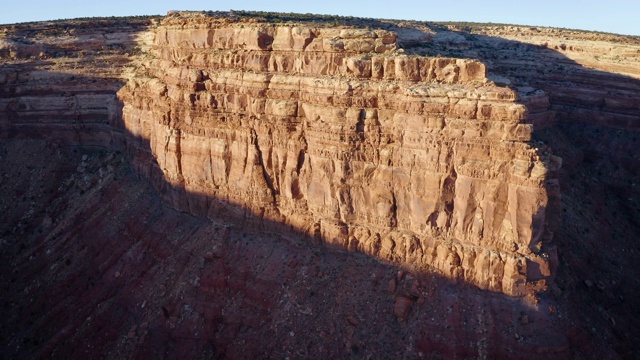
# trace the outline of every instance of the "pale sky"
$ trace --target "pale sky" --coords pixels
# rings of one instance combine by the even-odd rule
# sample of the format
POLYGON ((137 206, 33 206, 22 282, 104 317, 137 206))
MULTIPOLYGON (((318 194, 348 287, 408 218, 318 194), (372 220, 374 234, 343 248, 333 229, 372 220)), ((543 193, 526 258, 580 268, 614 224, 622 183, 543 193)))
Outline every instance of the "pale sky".
POLYGON ((190 0, 174 1, 152 0, 82 0, 0 0, 0 24, 83 17, 141 15, 163 15, 170 10, 250 10, 307 13, 394 19, 410 19, 426 21, 459 21, 505 23, 523 25, 559 27, 602 31, 630 35, 640 35, 640 0, 539 0, 535 1, 519 0, 491 0, 487 1, 475 0, 420 0, 415 1, 403 0, 322 0, 318 1, 298 0, 237 0, 233 1, 209 0, 190 0))

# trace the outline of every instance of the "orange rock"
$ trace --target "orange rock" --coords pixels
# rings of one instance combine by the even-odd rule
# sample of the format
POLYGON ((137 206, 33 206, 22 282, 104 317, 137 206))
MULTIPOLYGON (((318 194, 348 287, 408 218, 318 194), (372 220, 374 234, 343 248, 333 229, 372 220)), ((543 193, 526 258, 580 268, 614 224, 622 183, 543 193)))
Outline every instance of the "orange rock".
MULTIPOLYGON (((210 219, 233 212, 238 218, 250 214, 268 221, 285 223, 325 245, 364 253, 393 263, 433 269, 450 278, 511 295, 544 290, 552 277, 556 249, 550 245, 557 216, 551 216, 559 199, 556 178, 560 162, 545 146, 530 146, 532 128, 550 122, 549 100, 544 92, 521 92, 495 85, 487 79, 485 65, 478 60, 422 57, 396 53, 398 36, 411 36, 384 30, 318 27, 309 23, 283 24, 205 17, 169 16, 157 27, 140 35, 139 47, 146 49, 136 59, 142 66, 125 71, 123 65, 99 68, 95 85, 87 85, 62 72, 58 76, 69 96, 15 96, 1 99, 0 135, 45 133, 77 143, 127 149, 139 174, 149 177, 171 207, 210 219), (126 78, 128 82, 115 97, 104 88, 116 90, 126 78)), ((0 83, 14 89, 20 83, 37 83, 38 72, 18 72, 19 65, 9 64, 0 73, 0 83)), ((627 111, 635 106, 609 95, 605 107, 627 111)), ((100 49, 99 40, 84 38, 89 49, 100 49)), ((131 35, 124 32, 111 35, 123 39, 131 35)))
POLYGON ((378 40, 388 46, 393 36, 378 30, 292 27, 264 23, 242 27, 215 22, 170 19, 159 27, 146 78, 134 79, 119 93, 126 127, 150 143, 151 152, 171 187, 163 189, 174 208, 207 217, 220 215, 220 202, 199 200, 181 195, 179 189, 236 204, 265 219, 287 222, 307 232, 312 220, 320 225, 317 231, 326 245, 364 252, 391 262, 434 268, 450 278, 467 281, 484 288, 513 295, 524 295, 529 279, 536 280, 535 290, 543 289, 551 275, 543 248, 548 198, 545 188, 551 156, 545 148, 534 149, 525 142, 530 141, 530 126, 523 124, 528 112, 513 90, 485 85, 485 65, 475 60, 376 55, 372 45, 378 40), (300 53, 302 42, 310 46, 309 41, 324 44, 313 53, 300 53), (199 46, 218 50, 215 56, 204 55, 199 46), (359 235, 359 228, 370 229, 366 238, 359 235))
POLYGON ((412 306, 413 302, 409 297, 403 296, 397 296, 395 300, 394 307, 393 311, 395 316, 401 321, 405 321, 407 318, 412 306))

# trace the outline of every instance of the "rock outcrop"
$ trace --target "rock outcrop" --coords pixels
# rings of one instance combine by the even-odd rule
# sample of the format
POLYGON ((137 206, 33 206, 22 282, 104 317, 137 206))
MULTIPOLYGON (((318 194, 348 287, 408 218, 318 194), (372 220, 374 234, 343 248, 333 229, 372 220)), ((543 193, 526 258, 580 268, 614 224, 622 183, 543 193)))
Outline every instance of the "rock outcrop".
POLYGON ((157 18, 76 20, 0 26, 0 290, 3 294, 0 352, 9 358, 160 358, 164 357, 259 358, 600 358, 637 358, 640 276, 635 265, 640 230, 638 130, 640 79, 638 38, 555 29, 342 18, 290 14, 174 13, 160 22, 157 18), (545 294, 512 298, 549 288, 545 294))
POLYGON ((522 93, 494 85, 486 79, 485 65, 476 60, 416 57, 396 54, 396 34, 390 31, 316 27, 305 24, 276 25, 262 22, 201 17, 197 18, 169 17, 156 31, 155 43, 141 71, 117 94, 124 104, 123 117, 126 129, 139 139, 135 164, 141 173, 153 176, 154 158, 163 176, 154 180, 173 207, 201 216, 217 217, 228 212, 225 204, 241 205, 247 212, 271 222, 283 222, 330 245, 361 252, 399 264, 433 268, 446 276, 510 295, 523 295, 528 291, 544 290, 552 277, 555 254, 550 210, 557 199, 556 172, 561 162, 545 148, 529 145, 533 124, 550 116, 544 92, 522 93))
POLYGON ((146 43, 153 39, 153 32, 144 30, 151 26, 149 19, 135 20, 109 20, 89 21, 78 24, 52 23, 22 24, 4 27, 0 39, 0 58, 3 62, 0 73, 0 138, 53 138, 70 144, 114 148, 116 143, 122 143, 121 105, 115 94, 123 85, 131 74, 133 57, 141 55, 146 43))
POLYGON ((638 118, 640 111, 640 103, 638 99, 640 72, 640 40, 636 37, 558 29, 534 27, 498 26, 477 27, 472 30, 451 26, 431 34, 432 41, 411 51, 423 54, 437 53, 478 58, 492 65, 490 71, 494 74, 506 78, 507 83, 518 88, 540 89, 547 92, 552 110, 557 114, 552 119, 591 126, 598 125, 636 131, 640 128, 638 118))

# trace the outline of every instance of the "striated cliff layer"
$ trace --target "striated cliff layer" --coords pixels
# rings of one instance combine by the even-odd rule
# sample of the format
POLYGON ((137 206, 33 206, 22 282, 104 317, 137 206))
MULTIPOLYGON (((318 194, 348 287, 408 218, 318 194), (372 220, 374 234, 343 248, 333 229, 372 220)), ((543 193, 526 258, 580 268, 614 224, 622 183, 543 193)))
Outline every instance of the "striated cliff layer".
POLYGON ((285 223, 333 246, 358 251, 399 264, 433 268, 447 277, 472 283, 482 288, 514 295, 546 289, 555 261, 551 215, 558 200, 556 174, 561 162, 546 147, 530 145, 532 127, 551 116, 544 92, 519 92, 495 85, 486 78, 485 65, 476 60, 406 56, 397 53, 397 33, 385 30, 315 27, 305 24, 278 25, 252 20, 169 16, 156 31, 153 47, 137 73, 117 95, 124 102, 123 119, 126 129, 139 140, 130 151, 136 156, 135 166, 154 180, 174 208, 204 217, 217 217, 228 212, 228 205, 239 205, 249 213, 269 221, 285 223), (154 158, 163 176, 155 172, 154 158))
POLYGON ((100 20, 76 23, 42 23, 7 26, 0 30, 0 110, 0 138, 48 138, 74 145, 95 146, 115 148, 124 141, 121 117, 122 103, 116 98, 116 93, 131 75, 136 57, 140 56, 147 42, 153 40, 153 33, 147 30, 150 24, 148 19, 134 20, 100 20))
POLYGON ((0 283, 1 301, 0 353, 12 358, 68 357, 73 358, 261 358, 599 358, 637 358, 640 277, 634 261, 639 252, 640 183, 638 143, 639 38, 542 28, 446 24, 285 14, 237 14, 176 13, 163 19, 95 19, 0 26, 0 283), (522 298, 508 297, 538 290, 550 290, 522 298), (456 279, 494 291, 481 291, 456 279))
POLYGON ((603 126, 621 129, 638 130, 639 124, 640 103, 638 97, 640 73, 640 39, 636 37, 561 29, 517 26, 458 26, 453 24, 446 26, 426 26, 422 24, 411 24, 430 36, 431 41, 421 43, 410 49, 410 53, 421 54, 468 57, 479 59, 492 65, 490 70, 499 82, 520 88, 526 87, 544 90, 548 95, 551 108, 557 115, 552 119, 591 126, 603 126))

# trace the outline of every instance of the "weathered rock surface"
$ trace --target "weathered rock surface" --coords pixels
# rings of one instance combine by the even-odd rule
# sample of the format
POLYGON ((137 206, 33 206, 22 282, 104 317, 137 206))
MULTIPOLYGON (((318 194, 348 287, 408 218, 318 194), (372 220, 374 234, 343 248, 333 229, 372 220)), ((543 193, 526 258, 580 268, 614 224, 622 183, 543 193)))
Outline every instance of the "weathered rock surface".
POLYGON ((2 318, 0 330, 0 349, 6 358, 203 358, 241 359, 266 357, 289 358, 412 358, 440 354, 445 357, 470 356, 520 357, 533 359, 541 353, 549 358, 567 357, 568 337, 554 325, 555 317, 501 294, 481 291, 474 287, 456 284, 433 273, 409 273, 398 280, 397 293, 400 297, 420 296, 400 323, 395 316, 396 296, 388 294, 388 280, 397 278, 398 268, 363 255, 329 251, 308 244, 309 237, 295 232, 254 230, 244 224, 205 220, 163 206, 154 189, 131 172, 125 155, 101 150, 69 147, 46 140, 13 139, 0 142, 1 170, 2 175, 0 205, 1 240, 0 282, 2 318), (521 311, 528 315, 534 325, 520 326, 521 311), (42 224, 47 215, 52 219, 48 229, 42 224), (421 287, 411 290, 416 278, 421 279, 421 287), (540 338, 537 333, 548 334, 554 341, 540 338), (512 331, 517 331, 523 339, 516 341, 512 331), (484 346, 480 351, 475 344, 482 339, 484 346), (79 173, 76 168, 82 163, 86 171, 79 173))
POLYGON ((0 40, 0 58, 4 62, 0 68, 0 137, 7 138, 23 137, 28 138, 51 137, 71 144, 114 148, 116 141, 114 139, 121 130, 121 104, 115 94, 124 84, 132 69, 130 54, 144 49, 145 37, 153 37, 153 33, 144 31, 151 25, 149 20, 128 21, 104 20, 75 24, 43 23, 7 26, 2 29, 0 40))
POLYGON ((362 252, 394 263, 433 267, 448 277, 512 295, 523 295, 529 290, 544 290, 552 276, 555 254, 547 212, 557 190, 554 181, 560 162, 546 148, 529 146, 533 121, 548 114, 543 106, 532 116, 524 104, 544 95, 522 96, 512 90, 487 84, 484 65, 474 60, 412 57, 385 53, 397 48, 392 32, 235 22, 224 19, 168 19, 157 29, 155 43, 143 72, 130 80, 120 93, 125 127, 142 141, 135 153, 152 152, 135 163, 142 173, 150 173, 148 158, 155 157, 166 181, 173 185, 163 190, 174 208, 202 216, 215 217, 226 211, 221 201, 241 206, 254 215, 292 226, 331 245, 362 252))
POLYGON ((1 26, 0 67, 0 289, 3 293, 0 351, 8 357, 168 357, 188 354, 192 357, 454 358, 608 358, 637 356, 637 294, 640 290, 636 265, 639 206, 637 134, 637 44, 633 39, 545 29, 482 27, 469 31, 433 24, 361 20, 332 27, 312 22, 271 23, 253 18, 218 19, 179 13, 162 22, 113 20, 1 26), (144 179, 149 179, 168 205, 201 218, 164 208, 144 179), (499 293, 520 295, 549 288, 548 293, 514 299, 499 293), (360 252, 356 255, 327 250, 332 247, 360 252), (553 242, 558 243, 560 265, 556 267, 553 242), (563 189, 562 212, 560 206, 558 178, 563 189), (129 159, 140 177, 127 171, 129 159), (490 292, 459 284, 466 281, 490 292))
POLYGON ((430 35, 434 41, 415 48, 410 52, 426 54, 437 53, 447 55, 466 56, 480 59, 493 65, 489 71, 504 78, 512 86, 530 91, 541 89, 548 93, 551 109, 558 114, 554 119, 562 121, 578 122, 589 125, 601 125, 623 129, 638 130, 640 125, 637 119, 640 112, 640 104, 638 99, 640 72, 640 40, 636 37, 534 27, 494 26, 475 28, 468 33, 456 26, 450 26, 430 35))

